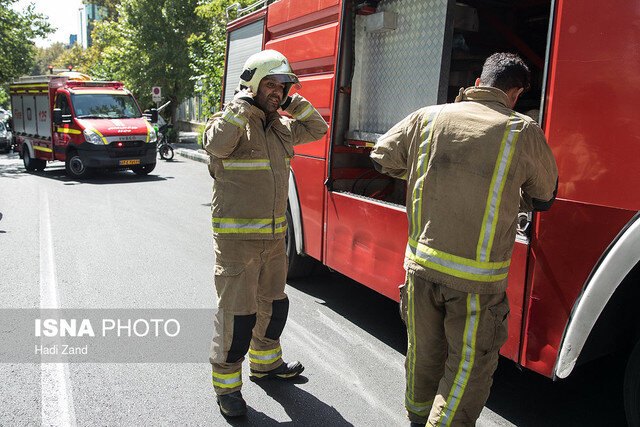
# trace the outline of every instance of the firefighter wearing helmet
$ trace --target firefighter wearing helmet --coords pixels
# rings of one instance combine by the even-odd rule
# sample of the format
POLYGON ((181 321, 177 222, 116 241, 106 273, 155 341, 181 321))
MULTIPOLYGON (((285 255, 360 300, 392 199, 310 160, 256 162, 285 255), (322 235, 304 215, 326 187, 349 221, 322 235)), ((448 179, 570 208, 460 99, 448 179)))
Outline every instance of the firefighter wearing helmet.
POLYGON ((279 339, 287 318, 289 302, 284 291, 287 269, 285 242, 288 187, 291 160, 294 155, 294 145, 312 142, 321 139, 329 129, 323 118, 307 100, 298 94, 289 95, 291 88, 299 83, 287 59, 277 51, 266 50, 250 56, 244 65, 235 97, 207 122, 203 137, 203 146, 210 156, 209 172, 214 179, 212 210, 215 258, 215 284, 218 296, 218 310, 215 317, 210 356, 213 383, 221 413, 227 417, 242 416, 247 410, 241 392, 242 380, 241 369, 245 354, 249 353, 250 377, 254 380, 295 378, 305 369, 300 362, 284 363, 279 339), (279 109, 287 113, 291 118, 279 115, 279 109))

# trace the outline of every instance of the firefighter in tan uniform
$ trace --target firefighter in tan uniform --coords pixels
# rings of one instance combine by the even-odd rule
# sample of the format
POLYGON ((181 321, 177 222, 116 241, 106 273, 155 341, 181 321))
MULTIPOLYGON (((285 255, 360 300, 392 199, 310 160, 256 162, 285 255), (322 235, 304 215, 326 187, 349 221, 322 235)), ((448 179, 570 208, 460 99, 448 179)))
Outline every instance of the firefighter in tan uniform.
POLYGON ((557 188, 557 167, 552 153, 538 124, 528 117, 512 110, 518 97, 529 85, 529 69, 517 55, 500 53, 488 57, 476 85, 461 92, 455 103, 426 107, 415 112, 397 124, 378 140, 371 156, 379 170, 394 177, 407 179, 407 212, 409 223, 409 238, 405 257, 406 283, 401 289, 401 308, 408 332, 405 405, 410 422, 422 425, 474 425, 488 397, 498 359, 498 351, 507 339, 508 300, 506 296, 507 276, 516 233, 516 221, 519 210, 547 210, 553 202, 557 188))
POLYGON ((246 413, 246 404, 240 392, 242 382, 241 367, 245 354, 249 351, 250 375, 253 379, 270 378, 288 379, 299 375, 304 369, 300 362, 284 363, 279 338, 286 322, 289 302, 284 291, 287 267, 285 247, 287 197, 291 158, 294 154, 293 146, 318 140, 326 134, 328 126, 322 117, 308 101, 298 94, 289 96, 290 87, 299 83, 286 58, 277 51, 265 50, 250 57, 245 63, 236 96, 225 108, 210 119, 204 131, 203 146, 210 156, 210 173, 214 179, 212 206, 212 222, 216 260, 215 283, 218 296, 218 305, 210 354, 213 383, 221 413, 226 416, 240 416, 246 413), (283 117, 276 111, 280 108, 294 118, 283 117))

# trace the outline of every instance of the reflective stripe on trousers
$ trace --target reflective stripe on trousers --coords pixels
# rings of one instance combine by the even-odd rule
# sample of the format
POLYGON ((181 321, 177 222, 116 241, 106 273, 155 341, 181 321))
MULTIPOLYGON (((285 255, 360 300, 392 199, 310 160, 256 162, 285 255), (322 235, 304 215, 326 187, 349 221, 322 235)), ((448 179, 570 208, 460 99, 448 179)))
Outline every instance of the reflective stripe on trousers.
POLYGON ((249 360, 254 363, 261 364, 270 364, 274 363, 280 359, 282 355, 282 351, 280 345, 276 348, 271 350, 261 351, 257 351, 249 348, 249 360))
POLYGON ((279 217, 274 220, 270 218, 260 219, 234 218, 214 218, 212 220, 212 227, 214 232, 222 234, 239 234, 258 233, 262 234, 275 233, 280 233, 286 231, 287 226, 285 217, 279 217))
POLYGON ((474 363, 476 348, 476 340, 479 321, 479 315, 481 310, 480 303, 480 296, 477 294, 468 294, 467 299, 467 312, 464 332, 463 337, 463 345, 464 353, 461 359, 455 379, 444 408, 438 421, 437 426, 449 426, 454 418, 457 409, 464 394, 474 363))
POLYGON ((415 396, 415 371, 416 349, 415 318, 415 305, 414 300, 415 292, 413 275, 409 274, 407 278, 407 306, 408 310, 407 317, 407 327, 409 342, 408 341, 407 357, 409 361, 407 372, 407 387, 405 395, 405 406, 407 410, 423 417, 427 416, 433 402, 433 400, 426 402, 417 402, 414 400, 415 396))
POLYGON ((212 372, 212 377, 213 385, 222 388, 231 388, 240 387, 242 384, 241 370, 230 374, 223 374, 212 372))

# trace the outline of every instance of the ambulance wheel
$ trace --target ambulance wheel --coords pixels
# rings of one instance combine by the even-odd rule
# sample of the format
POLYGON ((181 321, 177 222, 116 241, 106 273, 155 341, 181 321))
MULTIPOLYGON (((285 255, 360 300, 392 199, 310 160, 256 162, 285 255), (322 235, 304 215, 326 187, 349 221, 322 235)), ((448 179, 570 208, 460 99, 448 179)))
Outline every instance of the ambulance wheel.
POLYGON ((311 257, 298 254, 296 250, 294 225, 289 208, 286 212, 287 231, 285 236, 286 248, 286 253, 288 261, 288 265, 287 278, 299 278, 307 276, 313 272, 315 265, 315 260, 311 257))
POLYGON ((636 344, 632 352, 628 361, 625 373, 623 394, 627 421, 630 427, 640 427, 640 340, 636 344))
POLYGON ((155 169, 156 163, 152 163, 150 164, 142 165, 131 168, 132 171, 136 174, 140 176, 144 176, 149 174, 149 173, 155 169))
POLYGON ((65 169, 66 173, 69 177, 77 179, 84 178, 88 176, 90 171, 86 166, 81 158, 77 152, 72 151, 67 154, 65 162, 65 169))

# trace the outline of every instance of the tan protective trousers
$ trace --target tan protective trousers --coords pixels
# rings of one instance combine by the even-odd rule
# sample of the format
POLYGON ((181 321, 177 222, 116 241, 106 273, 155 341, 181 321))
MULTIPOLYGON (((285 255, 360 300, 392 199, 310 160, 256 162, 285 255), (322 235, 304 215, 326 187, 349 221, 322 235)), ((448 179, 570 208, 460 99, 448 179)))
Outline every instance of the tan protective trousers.
POLYGON ((488 398, 498 360, 498 351, 507 340, 507 319, 509 312, 509 303, 505 292, 494 294, 473 294, 457 291, 442 285, 431 282, 409 273, 405 284, 401 289, 401 313, 407 326, 408 346, 405 366, 407 383, 405 398, 405 406, 410 421, 435 426, 473 426, 488 398))
POLYGON ((286 282, 287 260, 284 239, 270 240, 227 240, 214 238, 214 246, 216 258, 215 273, 215 284, 218 296, 218 309, 214 321, 214 332, 210 353, 210 361, 212 365, 212 376, 215 392, 219 395, 231 393, 240 389, 242 385, 241 367, 245 355, 249 350, 250 368, 259 371, 267 371, 275 368, 283 363, 279 339, 286 322, 289 302, 284 291, 286 282))

